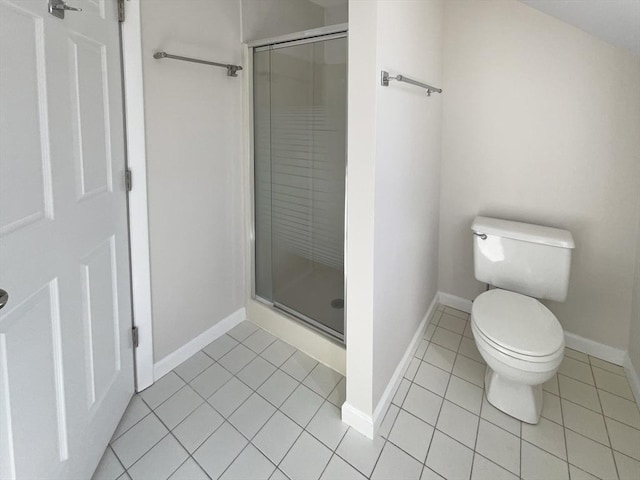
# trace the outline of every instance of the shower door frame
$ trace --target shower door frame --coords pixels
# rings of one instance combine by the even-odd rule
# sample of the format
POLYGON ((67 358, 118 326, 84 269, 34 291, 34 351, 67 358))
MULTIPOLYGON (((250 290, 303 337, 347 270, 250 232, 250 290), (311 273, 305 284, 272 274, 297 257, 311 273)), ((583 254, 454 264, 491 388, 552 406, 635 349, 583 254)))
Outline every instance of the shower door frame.
MULTIPOLYGON (((343 258, 343 297, 344 301, 343 326, 344 331, 342 335, 312 318, 273 300, 264 299, 256 294, 256 276, 255 193, 254 106, 253 94, 254 90, 253 74, 254 70, 254 52, 265 47, 278 45, 274 48, 283 48, 341 38, 348 38, 348 23, 343 23, 284 35, 246 43, 248 96, 249 165, 249 205, 250 219, 248 227, 250 243, 250 292, 251 298, 300 323, 343 345, 346 345, 347 331, 346 319, 347 299, 346 256, 347 218, 347 209, 348 201, 345 187, 344 221, 343 258)), ((345 185, 348 167, 348 157, 345 149, 345 185)))

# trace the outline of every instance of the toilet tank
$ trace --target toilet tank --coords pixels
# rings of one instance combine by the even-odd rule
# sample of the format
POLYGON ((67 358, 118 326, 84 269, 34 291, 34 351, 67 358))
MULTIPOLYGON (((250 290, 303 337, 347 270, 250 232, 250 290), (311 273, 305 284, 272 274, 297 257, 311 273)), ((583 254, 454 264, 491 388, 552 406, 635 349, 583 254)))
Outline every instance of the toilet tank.
POLYGON ((572 235, 568 231, 549 227, 505 220, 479 216, 474 219, 471 228, 474 234, 474 261, 475 279, 494 286, 540 299, 548 299, 562 302, 566 299, 570 274, 571 251, 575 246, 572 235))

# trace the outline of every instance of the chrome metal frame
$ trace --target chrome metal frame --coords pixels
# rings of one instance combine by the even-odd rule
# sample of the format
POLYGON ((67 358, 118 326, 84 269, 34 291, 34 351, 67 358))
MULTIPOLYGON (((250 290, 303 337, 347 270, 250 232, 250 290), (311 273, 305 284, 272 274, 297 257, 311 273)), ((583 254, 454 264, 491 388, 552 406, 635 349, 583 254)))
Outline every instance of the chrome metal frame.
POLYGON ((275 308, 298 320, 304 321, 306 325, 333 339, 338 341, 341 343, 345 343, 345 336, 308 316, 299 312, 292 308, 278 302, 268 302, 275 308))
POLYGON ((348 30, 348 23, 345 23, 299 32, 248 42, 247 45, 250 49, 273 45, 298 41, 320 37, 325 37, 332 34, 341 33, 347 34, 348 30))
MULTIPOLYGON (((249 144, 250 164, 249 176, 250 186, 250 221, 249 232, 250 240, 251 298, 264 304, 293 319, 300 321, 306 326, 315 330, 333 340, 346 345, 347 327, 346 322, 347 304, 347 283, 346 254, 347 244, 346 239, 347 233, 347 210, 348 198, 345 186, 345 225, 344 254, 345 263, 344 274, 344 288, 343 297, 345 302, 344 311, 344 334, 340 334, 334 330, 299 312, 276 302, 265 299, 256 294, 255 275, 256 262, 255 253, 255 172, 254 127, 253 76, 253 67, 254 51, 261 51, 323 41, 348 36, 348 24, 346 23, 291 34, 254 41, 247 43, 248 56, 247 61, 247 79, 249 90, 248 102, 250 106, 249 111, 249 120, 250 140, 249 144)), ((348 157, 345 151, 345 185, 347 177, 348 157)))

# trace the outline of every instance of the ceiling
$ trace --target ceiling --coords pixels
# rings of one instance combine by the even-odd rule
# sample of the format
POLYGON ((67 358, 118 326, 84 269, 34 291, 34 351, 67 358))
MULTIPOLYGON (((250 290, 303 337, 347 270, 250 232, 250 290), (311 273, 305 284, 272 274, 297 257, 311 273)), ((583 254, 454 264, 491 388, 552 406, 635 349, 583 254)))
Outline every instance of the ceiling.
POLYGON ((581 29, 611 44, 628 50, 637 56, 640 56, 640 0, 518 0, 531 7, 555 17, 565 22, 581 29))

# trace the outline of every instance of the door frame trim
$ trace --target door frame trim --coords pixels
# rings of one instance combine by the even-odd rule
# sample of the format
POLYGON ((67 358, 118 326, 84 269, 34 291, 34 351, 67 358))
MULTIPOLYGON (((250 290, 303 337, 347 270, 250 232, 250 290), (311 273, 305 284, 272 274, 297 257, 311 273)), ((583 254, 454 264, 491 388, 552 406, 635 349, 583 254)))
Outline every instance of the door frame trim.
POLYGON ((127 152, 127 165, 132 174, 133 187, 128 196, 133 323, 138 329, 139 346, 134 349, 135 363, 135 388, 138 393, 154 383, 151 286, 147 175, 146 147, 145 140, 145 120, 143 80, 143 66, 140 0, 127 0, 125 4, 126 12, 125 20, 121 25, 122 47, 123 85, 125 100, 125 129, 127 152))

